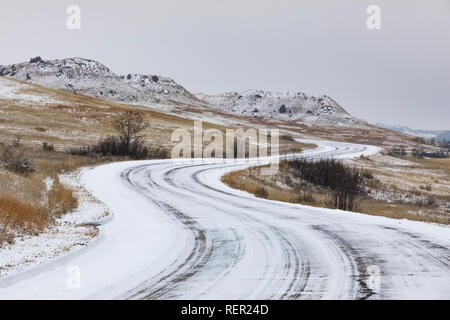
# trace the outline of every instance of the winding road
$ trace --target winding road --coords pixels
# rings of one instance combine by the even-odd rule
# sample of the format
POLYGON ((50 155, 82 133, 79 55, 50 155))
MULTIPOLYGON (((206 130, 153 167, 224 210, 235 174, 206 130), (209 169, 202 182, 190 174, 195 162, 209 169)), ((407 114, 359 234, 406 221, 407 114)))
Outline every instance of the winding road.
MULTIPOLYGON (((229 188, 219 181, 224 173, 253 165, 262 160, 189 160, 134 161, 110 164, 83 171, 80 176, 81 182, 101 201, 109 207, 114 216, 111 222, 101 226, 101 236, 95 243, 78 253, 17 277, 0 281, 0 298, 112 299, 410 299, 450 299, 450 230, 444 227, 418 222, 391 219, 335 210, 316 208, 261 199, 247 193, 229 188), (78 266, 81 277, 81 287, 76 290, 67 288, 68 266, 78 266)), ((319 148, 304 152, 301 156, 313 159, 321 157, 355 157, 376 152, 377 148, 353 144, 322 141, 309 141, 317 144, 319 148)))

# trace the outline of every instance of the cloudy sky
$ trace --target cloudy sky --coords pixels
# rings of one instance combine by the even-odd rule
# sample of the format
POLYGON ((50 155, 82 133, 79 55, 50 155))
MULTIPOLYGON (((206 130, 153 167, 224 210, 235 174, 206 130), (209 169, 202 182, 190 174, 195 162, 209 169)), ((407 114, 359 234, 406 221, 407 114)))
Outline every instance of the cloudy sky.
POLYGON ((0 37, 1 41, 0 64, 9 64, 28 60, 32 56, 39 55, 46 59, 78 56, 98 60, 119 74, 136 73, 154 73, 169 76, 193 92, 215 93, 251 89, 262 89, 278 91, 301 91, 313 94, 328 94, 354 115, 374 123, 402 124, 424 129, 450 129, 450 0, 307 0, 159 0, 70 0, 1 0, 0 37), (381 8, 381 30, 370 30, 366 27, 367 7, 373 3, 381 8), (72 3, 81 8, 81 30, 67 30, 67 8, 72 3))

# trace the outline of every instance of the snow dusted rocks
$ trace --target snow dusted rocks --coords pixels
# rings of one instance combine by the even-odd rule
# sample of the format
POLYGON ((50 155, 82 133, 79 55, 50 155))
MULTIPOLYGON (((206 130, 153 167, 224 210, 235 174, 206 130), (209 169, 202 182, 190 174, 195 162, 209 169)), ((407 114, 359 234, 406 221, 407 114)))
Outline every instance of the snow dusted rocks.
POLYGON ((5 76, 55 89, 63 90, 109 101, 150 107, 165 111, 171 110, 170 106, 179 106, 192 107, 199 112, 215 109, 233 114, 251 116, 325 126, 353 126, 364 127, 365 123, 346 112, 341 106, 328 96, 316 96, 298 92, 291 92, 283 93, 258 90, 250 90, 239 93, 235 92, 224 93, 218 95, 192 94, 172 79, 152 74, 145 75, 139 74, 116 75, 107 67, 96 61, 80 58, 72 58, 53 60, 46 60, 36 57, 27 62, 5 66, 0 72, 0 76, 5 76))
POLYGON ((237 92, 232 92, 215 95, 196 94, 198 98, 207 102, 215 107, 228 112, 291 121, 299 121, 307 123, 313 123, 325 125, 359 125, 364 126, 364 122, 352 116, 331 98, 325 95, 319 97, 299 92, 289 92, 283 93, 258 90, 250 90, 239 93, 237 92))
POLYGON ((197 98, 170 78, 153 75, 146 75, 130 74, 122 76, 117 75, 104 65, 96 61, 80 58, 72 58, 53 60, 43 60, 38 57, 27 62, 5 66, 0 75, 5 76, 55 89, 63 90, 115 102, 142 105, 170 102, 192 104, 198 102, 197 98))

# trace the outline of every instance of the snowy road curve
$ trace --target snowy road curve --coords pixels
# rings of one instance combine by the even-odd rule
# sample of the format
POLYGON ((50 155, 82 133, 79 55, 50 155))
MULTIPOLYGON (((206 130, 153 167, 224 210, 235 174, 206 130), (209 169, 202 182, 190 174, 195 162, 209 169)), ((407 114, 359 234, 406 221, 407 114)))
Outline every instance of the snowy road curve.
MULTIPOLYGON (((244 192, 229 188, 219 181, 224 173, 251 165, 232 161, 216 163, 212 161, 177 161, 165 160, 115 163, 84 171, 80 180, 100 200, 106 204, 114 215, 113 220, 101 227, 102 236, 96 243, 68 259, 57 261, 39 270, 0 283, 0 298, 41 298, 200 299, 361 299, 450 298, 450 232, 448 228, 428 224, 290 204, 260 199, 244 192), (81 273, 81 289, 71 290, 67 288, 68 266, 77 266, 81 273), (367 283, 376 283, 379 279, 379 290, 367 283)), ((320 147, 304 154, 310 157, 351 157, 377 152, 376 148, 351 144, 314 141, 320 147)))

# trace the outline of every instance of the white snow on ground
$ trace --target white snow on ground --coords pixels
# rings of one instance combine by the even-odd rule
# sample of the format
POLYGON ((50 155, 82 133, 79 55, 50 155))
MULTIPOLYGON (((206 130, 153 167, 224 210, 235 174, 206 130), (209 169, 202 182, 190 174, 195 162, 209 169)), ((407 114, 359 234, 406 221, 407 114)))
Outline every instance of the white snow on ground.
MULTIPOLYGON (((391 219, 335 210, 316 208, 261 199, 242 191, 231 189, 219 181, 224 173, 254 165, 256 160, 169 160, 121 162, 84 170, 80 176, 81 181, 94 196, 108 206, 114 217, 110 222, 101 226, 102 239, 68 260, 54 262, 30 276, 15 280, 0 280, 0 298, 122 298, 145 299, 173 298, 210 299, 222 298, 247 299, 316 299, 321 298, 344 299, 371 298, 450 298, 449 229, 424 223, 391 219), (67 287, 67 268, 74 265, 80 268, 81 289, 72 290, 67 287), (371 265, 380 269, 380 290, 369 288, 367 270, 371 265)), ((373 154, 378 148, 350 144, 314 141, 319 146, 316 150, 307 152, 307 156, 348 157, 373 154)))
MULTIPOLYGON (((79 207, 72 212, 65 215, 57 221, 55 225, 48 229, 44 232, 37 236, 24 236, 16 239, 15 243, 0 248, 0 279, 10 278, 10 280, 21 278, 29 272, 33 274, 33 269, 40 265, 53 261, 56 257, 67 256, 87 246, 99 232, 94 225, 107 222, 111 217, 105 207, 100 202, 96 200, 84 189, 80 185, 77 179, 77 175, 73 173, 68 175, 61 175, 60 181, 70 186, 76 190, 79 201, 79 207)), ((46 180, 47 186, 51 187, 52 182, 50 178, 46 180)))
MULTIPOLYGON (((123 182, 120 173, 133 165, 139 165, 143 162, 122 162, 116 164, 101 166, 93 170, 84 170, 81 174, 81 180, 93 193, 97 198, 107 203, 114 217, 110 222, 100 227, 104 237, 97 242, 95 247, 85 250, 82 255, 75 256, 70 262, 65 261, 61 262, 57 261, 50 264, 47 271, 25 280, 16 282, 6 280, 7 286, 0 289, 0 298, 102 298, 111 298, 123 293, 128 289, 132 289, 146 279, 147 271, 161 270, 165 268, 182 254, 183 246, 177 247, 179 243, 185 243, 186 247, 192 246, 182 228, 174 228, 173 221, 170 217, 160 212, 140 194, 136 192, 123 182), (82 285, 81 290, 69 290, 66 285, 68 268, 73 265, 77 265, 81 269, 82 285), (14 282, 13 287, 7 285, 14 282), (100 294, 99 287, 104 290, 100 294), (46 283, 45 288, 40 284, 46 283)), ((0 280, 0 288, 4 282, 0 280)))
POLYGON ((22 90, 31 89, 31 86, 15 81, 0 77, 0 99, 11 100, 17 100, 22 102, 20 103, 26 103, 37 102, 45 104, 63 103, 59 101, 50 97, 45 93, 40 94, 39 92, 34 91, 34 93, 24 93, 22 90))

